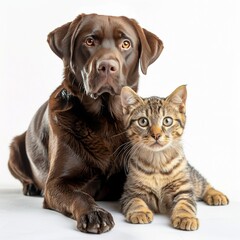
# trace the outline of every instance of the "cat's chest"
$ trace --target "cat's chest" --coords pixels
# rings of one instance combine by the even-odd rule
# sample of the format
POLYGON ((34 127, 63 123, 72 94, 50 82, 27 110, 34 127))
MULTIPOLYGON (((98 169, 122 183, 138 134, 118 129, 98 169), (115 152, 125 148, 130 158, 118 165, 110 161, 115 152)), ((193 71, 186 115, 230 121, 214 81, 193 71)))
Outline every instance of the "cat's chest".
POLYGON ((139 158, 134 160, 131 166, 132 182, 138 182, 142 185, 146 192, 155 194, 160 199, 165 187, 177 179, 175 177, 185 173, 186 165, 186 160, 182 156, 178 156, 170 161, 159 159, 154 159, 154 161, 145 162, 139 158))
POLYGON ((143 189, 146 193, 153 194, 159 197, 161 195, 162 189, 166 184, 168 182, 172 180, 168 178, 170 177, 166 177, 159 173, 150 173, 145 171, 138 166, 137 166, 134 164, 133 163, 130 167, 129 171, 128 182, 131 186, 134 186, 139 185, 140 189, 143 189))
POLYGON ((142 183, 147 191, 147 192, 152 193, 158 197, 159 198, 161 198, 162 195, 165 187, 174 180, 174 177, 172 176, 166 176, 159 173, 155 173, 157 174, 146 175, 145 173, 142 177, 141 175, 142 183))
POLYGON ((147 189, 151 192, 152 192, 156 195, 161 195, 162 189, 166 184, 169 180, 168 178, 164 177, 160 174, 156 174, 146 175, 144 174, 142 177, 142 182, 146 189, 147 189))

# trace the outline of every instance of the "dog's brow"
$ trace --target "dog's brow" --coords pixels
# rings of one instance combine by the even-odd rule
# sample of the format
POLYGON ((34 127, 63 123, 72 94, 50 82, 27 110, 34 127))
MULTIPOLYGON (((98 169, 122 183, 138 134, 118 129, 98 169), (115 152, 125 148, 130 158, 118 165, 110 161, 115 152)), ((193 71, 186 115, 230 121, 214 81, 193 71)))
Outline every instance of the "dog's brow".
POLYGON ((125 33, 121 31, 119 31, 120 38, 129 38, 129 36, 125 33))
POLYGON ((137 41, 137 36, 134 29, 126 24, 117 24, 114 28, 114 36, 118 38, 119 38, 135 39, 135 37, 137 41))
POLYGON ((131 39, 130 34, 128 34, 124 31, 120 29, 117 29, 114 33, 115 38, 120 39, 127 39, 125 38, 130 39, 130 37, 131 39))
POLYGON ((99 30, 94 30, 90 32, 87 34, 85 35, 90 36, 91 36, 95 38, 101 38, 103 36, 103 32, 102 31, 98 29, 99 30))

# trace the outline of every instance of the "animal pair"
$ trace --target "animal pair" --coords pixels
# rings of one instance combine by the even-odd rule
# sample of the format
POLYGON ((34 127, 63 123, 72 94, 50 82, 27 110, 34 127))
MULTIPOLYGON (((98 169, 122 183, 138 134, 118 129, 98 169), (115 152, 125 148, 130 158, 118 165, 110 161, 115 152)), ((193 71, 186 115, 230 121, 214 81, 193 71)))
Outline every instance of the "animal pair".
MULTIPOLYGON (((120 93, 123 86, 129 86, 137 92, 139 80, 139 66, 145 75, 148 68, 159 56, 163 49, 163 43, 156 35, 141 27, 135 20, 125 17, 106 16, 94 14, 81 14, 72 21, 60 26, 48 34, 48 42, 51 49, 63 62, 64 71, 62 83, 53 91, 49 99, 38 109, 26 131, 13 139, 10 147, 9 168, 13 176, 23 184, 23 194, 32 196, 44 194, 44 207, 55 210, 76 220, 78 229, 83 232, 100 233, 109 231, 114 225, 114 221, 110 213, 96 204, 96 200, 115 200, 121 197, 126 176, 125 171, 125 145, 128 140, 126 135, 121 133, 124 131, 120 93)), ((156 128, 152 133, 157 138, 159 133, 156 128)))

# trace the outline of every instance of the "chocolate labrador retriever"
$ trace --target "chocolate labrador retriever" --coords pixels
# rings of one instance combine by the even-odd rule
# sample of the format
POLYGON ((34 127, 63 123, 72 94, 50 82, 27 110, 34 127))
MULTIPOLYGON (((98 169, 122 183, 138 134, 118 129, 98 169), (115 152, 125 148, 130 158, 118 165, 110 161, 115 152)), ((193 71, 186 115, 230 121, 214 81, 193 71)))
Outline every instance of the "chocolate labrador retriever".
POLYGON ((28 195, 44 195, 44 207, 58 211, 76 220, 78 229, 83 232, 100 233, 108 231, 115 225, 111 214, 97 205, 95 200, 114 200, 120 197, 125 179, 124 168, 124 147, 127 140, 123 131, 121 120, 122 113, 119 100, 119 95, 122 87, 128 85, 136 91, 138 87, 139 71, 139 64, 143 73, 146 74, 148 66, 158 58, 163 48, 162 41, 152 33, 140 27, 135 20, 124 17, 119 17, 90 14, 82 14, 72 21, 52 31, 48 36, 48 43, 55 54, 63 60, 64 66, 64 76, 62 84, 52 93, 49 100, 41 106, 33 118, 27 131, 21 135, 14 138, 10 148, 9 168, 13 176, 20 180, 23 185, 23 194, 28 195))

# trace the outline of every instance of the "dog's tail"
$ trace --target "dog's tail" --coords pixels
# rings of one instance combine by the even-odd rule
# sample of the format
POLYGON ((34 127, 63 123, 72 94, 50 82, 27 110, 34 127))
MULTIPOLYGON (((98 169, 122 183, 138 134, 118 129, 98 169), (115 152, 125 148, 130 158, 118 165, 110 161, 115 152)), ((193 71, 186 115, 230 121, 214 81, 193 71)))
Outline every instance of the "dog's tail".
POLYGON ((41 195, 41 191, 38 189, 34 183, 33 176, 29 160, 26 152, 25 141, 26 136, 26 132, 24 132, 24 133, 14 138, 10 146, 10 155, 8 163, 8 167, 12 175, 20 181, 23 185, 23 194, 26 195, 32 196, 41 195))

